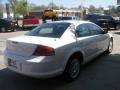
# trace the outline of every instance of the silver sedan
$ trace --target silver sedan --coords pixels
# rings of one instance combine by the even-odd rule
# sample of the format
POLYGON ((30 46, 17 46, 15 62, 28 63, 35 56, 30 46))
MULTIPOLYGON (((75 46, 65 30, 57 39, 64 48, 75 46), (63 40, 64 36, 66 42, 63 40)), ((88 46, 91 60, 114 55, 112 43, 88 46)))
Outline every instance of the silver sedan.
POLYGON ((80 68, 82 64, 84 64, 104 52, 108 53, 112 52, 113 46, 113 39, 112 35, 105 31, 95 24, 90 22, 84 21, 54 21, 56 22, 46 23, 41 25, 30 31, 24 35, 8 39, 6 49, 4 53, 5 55, 5 63, 9 69, 18 73, 28 76, 42 78, 46 78, 53 77, 57 75, 64 75, 65 78, 69 80, 73 80, 77 78, 79 76, 81 68, 80 68))

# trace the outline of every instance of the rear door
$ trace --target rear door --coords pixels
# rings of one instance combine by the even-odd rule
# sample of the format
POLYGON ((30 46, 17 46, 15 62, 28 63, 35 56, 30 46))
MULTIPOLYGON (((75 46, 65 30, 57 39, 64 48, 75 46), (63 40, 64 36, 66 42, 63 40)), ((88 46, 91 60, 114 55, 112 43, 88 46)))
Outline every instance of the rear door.
POLYGON ((95 56, 96 50, 96 39, 93 35, 92 37, 89 28, 88 30, 87 24, 81 24, 76 28, 77 38, 77 44, 81 51, 82 50, 84 53, 84 58, 85 62, 86 62, 95 56))

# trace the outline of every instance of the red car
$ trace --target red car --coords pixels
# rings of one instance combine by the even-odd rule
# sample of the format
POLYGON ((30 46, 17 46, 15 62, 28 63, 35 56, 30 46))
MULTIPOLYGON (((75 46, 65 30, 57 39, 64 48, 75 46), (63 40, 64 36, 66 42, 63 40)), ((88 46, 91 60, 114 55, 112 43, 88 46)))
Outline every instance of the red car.
POLYGON ((24 16, 23 19, 23 26, 22 24, 23 28, 28 27, 35 27, 39 25, 39 19, 34 16, 24 16))

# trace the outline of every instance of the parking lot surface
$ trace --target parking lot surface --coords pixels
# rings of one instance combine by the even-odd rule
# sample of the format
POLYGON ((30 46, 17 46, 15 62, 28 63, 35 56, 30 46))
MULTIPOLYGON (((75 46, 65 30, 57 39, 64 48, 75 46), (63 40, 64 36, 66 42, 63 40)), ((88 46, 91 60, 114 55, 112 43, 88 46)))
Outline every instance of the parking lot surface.
POLYGON ((5 48, 5 42, 8 38, 13 37, 20 35, 22 35, 28 31, 9 32, 7 33, 0 33, 0 90, 120 90, 120 77, 119 79, 120 73, 120 35, 120 30, 116 30, 118 31, 110 31, 111 34, 112 32, 114 39, 114 48, 113 52, 109 55, 102 55, 98 57, 91 62, 85 65, 84 66, 81 71, 80 77, 76 80, 75 81, 70 83, 63 81, 63 79, 58 77, 49 79, 38 79, 26 77, 15 73, 7 69, 5 65, 4 64, 3 52, 5 48))

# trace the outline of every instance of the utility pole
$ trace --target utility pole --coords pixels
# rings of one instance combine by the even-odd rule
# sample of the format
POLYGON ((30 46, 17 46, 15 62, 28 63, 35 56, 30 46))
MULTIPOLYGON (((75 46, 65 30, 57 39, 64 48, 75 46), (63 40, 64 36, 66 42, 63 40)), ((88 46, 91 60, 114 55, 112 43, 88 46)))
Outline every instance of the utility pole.
POLYGON ((25 4, 26 7, 26 13, 28 16, 28 1, 27 0, 25 1, 26 5, 25 4))
POLYGON ((3 16, 3 7, 2 0, 0 0, 0 18, 4 17, 3 16))
POLYGON ((117 0, 117 8, 119 20, 120 20, 120 0, 117 0))
POLYGON ((10 7, 9 3, 6 3, 6 8, 7 18, 10 18, 10 7))
POLYGON ((16 0, 12 0, 14 1, 11 0, 11 2, 13 8, 14 16, 15 21, 16 19, 16 3, 17 5, 16 0))
POLYGON ((52 1, 52 11, 53 9, 53 0, 52 1))
POLYGON ((82 0, 81 3, 81 16, 83 16, 84 8, 83 4, 85 1, 86 0, 82 0))

